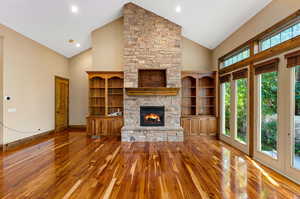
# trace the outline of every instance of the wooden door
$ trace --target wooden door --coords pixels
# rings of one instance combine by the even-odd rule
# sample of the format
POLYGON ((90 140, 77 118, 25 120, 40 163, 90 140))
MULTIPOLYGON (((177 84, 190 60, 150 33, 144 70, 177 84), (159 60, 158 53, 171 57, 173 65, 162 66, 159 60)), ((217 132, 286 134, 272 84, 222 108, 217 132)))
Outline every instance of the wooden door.
POLYGON ((64 130, 68 127, 69 119, 69 80, 64 78, 59 77, 55 77, 55 132, 64 130))

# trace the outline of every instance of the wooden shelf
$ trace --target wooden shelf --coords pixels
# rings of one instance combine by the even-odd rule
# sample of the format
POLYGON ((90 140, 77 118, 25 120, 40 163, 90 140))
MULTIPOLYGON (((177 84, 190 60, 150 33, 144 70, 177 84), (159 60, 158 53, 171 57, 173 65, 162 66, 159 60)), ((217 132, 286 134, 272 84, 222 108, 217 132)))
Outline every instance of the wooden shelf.
POLYGON ((104 116, 94 115, 90 115, 86 117, 89 118, 122 118, 122 116, 104 116))
POLYGON ((204 105, 204 107, 216 107, 213 105, 204 105))
POLYGON ((200 96, 200 98, 215 98, 215 96, 200 96))
POLYGON ((92 106, 88 106, 92 108, 97 108, 97 107, 101 108, 105 108, 105 106, 97 105, 90 105, 92 106))
POLYGON ((157 87, 143 87, 139 88, 125 88, 127 95, 132 96, 174 96, 178 95, 179 89, 180 88, 175 88, 157 87))

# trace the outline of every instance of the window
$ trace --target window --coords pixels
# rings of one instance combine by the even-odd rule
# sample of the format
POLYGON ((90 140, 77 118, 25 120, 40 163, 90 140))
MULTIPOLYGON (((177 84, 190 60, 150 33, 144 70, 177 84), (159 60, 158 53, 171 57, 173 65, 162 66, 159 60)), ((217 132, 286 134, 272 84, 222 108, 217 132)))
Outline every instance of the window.
POLYGON ((231 101, 231 84, 230 82, 226 82, 222 84, 223 88, 224 97, 223 99, 225 100, 223 116, 224 125, 223 126, 224 129, 223 129, 222 133, 227 136, 230 136, 230 127, 231 109, 231 105, 230 107, 231 101))
POLYGON ((293 146, 293 167, 299 169, 300 169, 300 66, 296 66, 295 69, 295 86, 294 84, 295 94, 294 98, 295 102, 295 108, 294 123, 294 127, 293 146))
POLYGON ((223 65, 223 67, 226 67, 230 65, 234 64, 247 58, 250 56, 250 49, 248 47, 245 49, 241 50, 236 53, 235 53, 231 56, 230 56, 224 60, 223 65))
POLYGON ((237 92, 236 90, 237 96, 236 112, 237 116, 237 132, 235 138, 238 141, 244 144, 246 144, 247 140, 247 107, 248 99, 247 101, 248 92, 247 79, 245 78, 241 79, 236 80, 236 84, 237 92))
POLYGON ((277 83, 278 80, 277 75, 277 71, 273 72, 264 73, 259 75, 260 81, 260 151, 274 158, 277 158, 277 141, 278 137, 277 132, 277 92, 278 88, 277 83))
POLYGON ((300 35, 300 22, 297 23, 292 25, 280 31, 275 34, 264 39, 260 42, 260 47, 261 51, 263 51, 281 43, 288 40, 298 36, 300 35))

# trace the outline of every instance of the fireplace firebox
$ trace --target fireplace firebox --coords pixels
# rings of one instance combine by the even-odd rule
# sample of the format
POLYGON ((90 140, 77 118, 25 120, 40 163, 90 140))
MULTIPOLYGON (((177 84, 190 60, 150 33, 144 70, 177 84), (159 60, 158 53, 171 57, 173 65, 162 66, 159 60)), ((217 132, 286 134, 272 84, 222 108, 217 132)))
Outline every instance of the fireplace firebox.
POLYGON ((140 126, 154 126, 152 127, 159 126, 164 126, 164 116, 165 108, 162 106, 141 106, 140 109, 140 126))

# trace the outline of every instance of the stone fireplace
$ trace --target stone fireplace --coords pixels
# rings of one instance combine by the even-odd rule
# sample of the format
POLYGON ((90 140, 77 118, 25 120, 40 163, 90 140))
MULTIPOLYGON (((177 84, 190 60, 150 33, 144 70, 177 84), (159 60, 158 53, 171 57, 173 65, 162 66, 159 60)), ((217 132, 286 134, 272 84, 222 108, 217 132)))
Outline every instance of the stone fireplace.
MULTIPOLYGON (((124 6, 124 85, 125 89, 146 88, 150 86, 151 92, 155 93, 155 88, 172 89, 181 89, 181 27, 163 18, 132 3, 129 3, 124 6)), ((181 99, 180 92, 172 95, 147 94, 147 96, 139 93, 132 95, 125 93, 124 100, 124 126, 122 129, 122 141, 132 142, 135 141, 141 142, 148 141, 183 141, 183 130, 180 125, 181 109, 181 99)))

